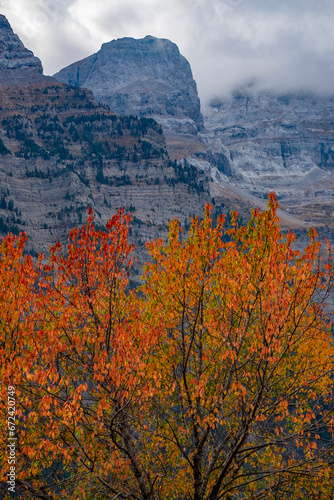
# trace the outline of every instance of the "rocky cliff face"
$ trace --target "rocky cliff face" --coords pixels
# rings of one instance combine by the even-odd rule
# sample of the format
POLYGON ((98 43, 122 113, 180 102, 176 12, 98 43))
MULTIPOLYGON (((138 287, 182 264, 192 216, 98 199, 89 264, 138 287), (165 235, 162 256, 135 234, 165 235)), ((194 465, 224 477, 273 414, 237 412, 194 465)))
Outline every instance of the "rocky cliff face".
POLYGON ((0 86, 11 85, 16 85, 25 86, 33 83, 45 81, 53 80, 44 76, 41 62, 32 52, 25 48, 18 36, 14 34, 10 25, 6 18, 0 14, 0 86))
POLYGON ((167 229, 166 221, 176 216, 186 223, 194 213, 201 213, 205 202, 213 197, 216 211, 236 209, 248 218, 250 206, 266 207, 267 191, 276 191, 281 205, 280 215, 283 224, 301 231, 310 226, 321 228, 328 236, 334 226, 334 100, 303 93, 279 95, 269 92, 242 91, 225 100, 215 100, 205 115, 205 130, 203 125, 196 88, 189 65, 172 42, 148 37, 142 40, 124 39, 105 44, 99 53, 61 71, 56 77, 74 85, 43 81, 40 62, 23 46, 3 17, 0 37, 3 41, 0 78, 6 79, 8 72, 15 76, 16 87, 0 87, 0 232, 27 230, 36 249, 47 248, 49 243, 65 236, 69 228, 84 221, 86 206, 93 205, 100 223, 105 222, 120 205, 134 212, 133 238, 137 245, 156 236, 165 236, 167 229), (139 116, 118 116, 106 108, 104 102, 123 114, 139 116), (96 104, 92 93, 80 86, 90 86, 102 104, 96 104), (173 158, 184 159, 183 164, 175 162, 173 158), (159 119, 162 129, 151 117, 159 119), (21 78, 26 87, 17 85, 21 78))
POLYGON ((62 70, 53 77, 64 83, 92 89, 95 97, 98 102, 106 104, 116 113, 125 115, 150 116, 158 119, 167 125, 176 126, 186 132, 194 132, 203 126, 199 100, 196 87, 188 61, 181 55, 176 45, 168 40, 147 36, 143 39, 123 38, 103 44, 99 52, 62 70))
POLYGON ((265 206, 268 191, 276 191, 282 208, 281 215, 288 224, 296 227, 333 225, 334 203, 333 197, 334 181, 334 100, 305 93, 278 94, 250 89, 237 92, 229 99, 215 100, 205 115, 203 128, 196 88, 189 65, 180 54, 176 46, 169 41, 147 37, 142 40, 126 39, 116 40, 102 46, 100 52, 59 72, 55 78, 67 83, 91 88, 97 100, 106 103, 119 113, 153 117, 161 123, 164 129, 168 150, 173 159, 185 159, 196 167, 211 173, 213 183, 212 194, 233 207, 240 198, 247 204, 265 206))
POLYGON ((101 104, 96 104, 92 91, 63 84, 51 78, 44 79, 40 62, 31 52, 26 50, 5 19, 1 17, 0 38, 3 42, 1 56, 0 76, 7 84, 0 87, 0 236, 12 232, 26 231, 29 237, 28 250, 47 252, 50 244, 58 240, 66 242, 69 229, 86 221, 88 206, 93 206, 97 224, 102 225, 121 207, 132 213, 131 240, 136 245, 137 273, 147 257, 144 242, 156 237, 166 237, 168 230, 168 221, 176 215, 183 224, 189 224, 192 215, 203 212, 204 205, 210 198, 208 186, 209 178, 206 174, 190 166, 183 168, 169 157, 162 128, 155 120, 146 117, 118 116, 101 104))
POLYGON ((93 206, 98 224, 103 224, 121 207, 134 214, 131 239, 139 249, 138 259, 143 259, 144 242, 153 238, 166 236, 168 229, 168 221, 177 215, 183 223, 189 221, 193 214, 202 212, 205 202, 210 199, 208 191, 208 178, 193 167, 182 168, 169 158, 162 129, 154 120, 148 118, 120 117, 96 104, 90 91, 58 84, 54 85, 35 85, 24 88, 7 88, 0 96, 0 233, 26 231, 30 239, 30 249, 47 251, 50 244, 59 239, 65 241, 70 228, 86 221, 88 206, 93 206))
POLYGON ((275 191, 289 219, 295 218, 295 224, 323 226, 328 225, 333 226, 334 204, 334 99, 316 96, 312 94, 299 92, 281 95, 270 92, 248 92, 237 92, 230 99, 212 102, 211 110, 205 117, 206 134, 205 139, 209 146, 209 153, 200 157, 210 162, 213 179, 217 186, 231 189, 260 202, 267 196, 268 191, 275 191))
POLYGON ((197 131, 203 129, 203 120, 200 109, 200 103, 195 82, 188 61, 181 55, 177 46, 168 40, 147 36, 143 39, 123 38, 103 44, 99 52, 62 70, 53 76, 59 81, 64 83, 91 89, 98 103, 107 104, 116 113, 124 115, 147 116, 154 118, 163 126, 171 153, 175 158, 203 149, 203 144, 198 144, 197 131), (183 150, 187 152, 182 155, 183 150))

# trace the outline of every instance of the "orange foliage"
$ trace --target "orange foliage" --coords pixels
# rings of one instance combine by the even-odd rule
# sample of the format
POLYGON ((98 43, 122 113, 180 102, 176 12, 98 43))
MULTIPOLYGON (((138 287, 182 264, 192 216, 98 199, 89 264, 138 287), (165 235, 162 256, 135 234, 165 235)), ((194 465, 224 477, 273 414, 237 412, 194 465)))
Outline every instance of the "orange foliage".
POLYGON ((127 290, 132 248, 127 241, 130 219, 121 209, 108 223, 105 231, 96 230, 91 210, 86 225, 71 232, 67 253, 57 243, 51 250, 47 266, 22 255, 26 238, 7 236, 2 242, 0 258, 0 287, 1 439, 2 480, 6 481, 7 457, 6 391, 8 385, 16 387, 17 427, 18 444, 16 478, 18 491, 30 498, 98 499, 111 498, 159 500, 271 499, 330 498, 333 493, 333 350, 329 320, 323 308, 333 281, 333 269, 329 245, 323 258, 315 232, 302 256, 293 249, 294 235, 280 233, 276 197, 271 193, 267 211, 254 210, 249 224, 240 227, 234 214, 231 229, 223 231, 224 216, 213 226, 208 204, 203 221, 194 218, 187 240, 181 240, 178 220, 171 221, 167 245, 161 239, 147 244, 153 262, 147 264, 140 293, 127 290))

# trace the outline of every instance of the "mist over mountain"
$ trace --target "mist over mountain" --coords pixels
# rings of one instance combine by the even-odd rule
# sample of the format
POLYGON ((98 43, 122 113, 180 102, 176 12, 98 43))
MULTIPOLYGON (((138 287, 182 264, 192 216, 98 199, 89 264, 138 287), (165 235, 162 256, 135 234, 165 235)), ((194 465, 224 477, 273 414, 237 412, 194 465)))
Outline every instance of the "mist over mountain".
POLYGON ((255 80, 261 89, 273 89, 278 93, 297 91, 301 89, 323 95, 332 93, 334 77, 333 32, 334 4, 332 0, 283 0, 279 2, 263 0, 175 0, 159 4, 154 0, 145 0, 144 4, 135 0, 116 0, 112 2, 80 0, 14 0, 0 0, 1 8, 22 40, 43 62, 46 74, 54 74, 61 69, 98 51, 102 44, 110 40, 130 37, 141 39, 148 34, 175 42, 190 63, 203 107, 214 97, 226 97, 241 86, 255 80))
POLYGON ((334 190, 334 97, 322 97, 309 92, 278 93, 273 91, 260 91, 253 89, 241 89, 230 98, 211 101, 211 110, 205 114, 206 138, 211 157, 211 165, 216 164, 216 172, 210 169, 217 186, 238 191, 254 197, 258 200, 266 199, 268 191, 275 191, 282 207, 290 217, 290 225, 297 227, 301 225, 305 227, 314 225, 318 227, 333 226, 334 190))

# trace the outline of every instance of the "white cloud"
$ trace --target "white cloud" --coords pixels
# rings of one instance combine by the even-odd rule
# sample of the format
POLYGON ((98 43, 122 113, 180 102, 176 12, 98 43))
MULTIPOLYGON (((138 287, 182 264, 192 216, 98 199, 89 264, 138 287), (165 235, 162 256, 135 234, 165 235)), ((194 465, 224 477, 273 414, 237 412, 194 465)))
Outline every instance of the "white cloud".
POLYGON ((141 38, 148 34, 169 39, 176 43, 190 62, 203 102, 215 95, 221 95, 246 82, 256 80, 263 86, 274 86, 279 89, 304 87, 323 92, 334 92, 334 31, 331 24, 334 14, 334 2, 330 0, 242 0, 171 0, 164 2, 157 0, 17 0, 0 0, 1 12, 6 15, 14 30, 22 40, 42 61, 46 73, 50 74, 75 61, 96 52, 105 41, 126 36, 141 38))

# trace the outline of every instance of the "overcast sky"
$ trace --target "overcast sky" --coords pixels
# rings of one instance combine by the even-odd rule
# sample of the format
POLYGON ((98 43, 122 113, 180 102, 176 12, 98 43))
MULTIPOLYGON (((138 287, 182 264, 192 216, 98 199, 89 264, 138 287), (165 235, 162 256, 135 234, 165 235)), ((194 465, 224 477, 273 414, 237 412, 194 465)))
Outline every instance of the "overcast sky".
POLYGON ((181 52, 190 62, 202 102, 212 97, 218 97, 252 81, 263 87, 274 87, 279 90, 302 88, 334 94, 334 0, 17 0, 0 0, 0 12, 5 15, 27 48, 31 49, 41 60, 46 74, 53 74, 62 68, 99 50, 102 43, 125 36, 141 38, 148 34, 169 39, 177 44, 181 52))

